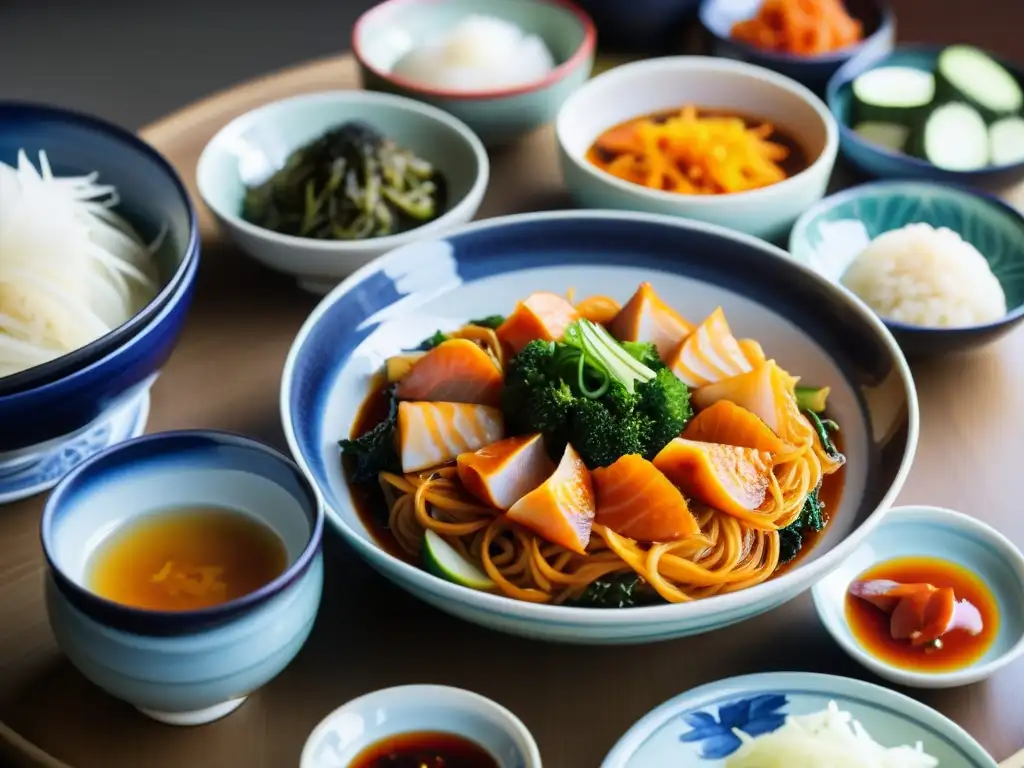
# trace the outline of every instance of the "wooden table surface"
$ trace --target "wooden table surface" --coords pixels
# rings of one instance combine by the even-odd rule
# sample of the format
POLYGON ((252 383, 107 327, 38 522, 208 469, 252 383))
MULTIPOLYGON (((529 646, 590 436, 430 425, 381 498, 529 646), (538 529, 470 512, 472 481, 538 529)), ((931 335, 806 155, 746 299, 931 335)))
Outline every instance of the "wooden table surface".
MULTIPOLYGON (((76 768, 280 768, 295 764, 305 736, 327 712, 357 695, 391 685, 432 682, 468 687, 511 707, 536 735, 546 764, 558 768, 593 768, 633 721, 668 698, 696 685, 733 675, 774 670, 807 670, 869 678, 826 636, 806 595, 771 613, 711 634, 640 648, 555 646, 496 634, 456 620, 427 607, 378 577, 333 535, 326 544, 328 568, 323 606, 314 634, 294 664, 229 718, 198 729, 174 729, 154 723, 94 688, 76 673, 55 648, 42 604, 38 522, 43 496, 5 507, 0 515, 0 716, 6 724, 0 740, 17 741, 24 765, 59 767, 45 752, 76 768)), ((222 245, 203 211, 204 252, 196 299, 181 343, 154 389, 149 431, 201 427, 233 430, 285 447, 278 414, 278 390, 283 360, 296 331, 317 302, 286 278, 269 272, 222 245)), ((899 503, 928 503, 960 509, 994 524, 1019 547, 1024 545, 1019 485, 1024 369, 1024 330, 977 354, 914 366, 923 415, 918 456, 899 503)), ((191 186, 201 146, 229 119, 259 104, 299 92, 354 85, 353 61, 343 56, 272 76, 196 104, 145 130, 143 135, 168 156, 191 186)), ((1022 659, 987 682, 956 690, 912 692, 914 696, 953 718, 1000 760, 1024 746, 1023 663, 1022 659)), ((550 129, 492 158, 494 183, 480 213, 485 216, 565 205, 550 129)), ((912 29, 909 18, 921 19, 923 32, 911 39, 966 39, 979 17, 963 18, 963 32, 939 34, 928 9, 943 4, 911 2, 901 28, 912 29)), ((1005 3, 1006 22, 1024 3, 1005 3)), ((1005 28, 989 19, 993 39, 1005 28)))

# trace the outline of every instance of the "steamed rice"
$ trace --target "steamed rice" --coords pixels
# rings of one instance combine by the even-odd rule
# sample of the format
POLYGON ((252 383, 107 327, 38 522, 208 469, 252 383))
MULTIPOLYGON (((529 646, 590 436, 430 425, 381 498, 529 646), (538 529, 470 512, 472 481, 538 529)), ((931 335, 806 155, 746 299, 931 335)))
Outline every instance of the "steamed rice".
POLYGON ((995 321, 1007 313, 1005 293, 984 256, 956 233, 946 228, 936 229, 925 223, 916 223, 879 235, 854 259, 840 281, 884 318, 914 325, 945 328, 970 326, 995 321))

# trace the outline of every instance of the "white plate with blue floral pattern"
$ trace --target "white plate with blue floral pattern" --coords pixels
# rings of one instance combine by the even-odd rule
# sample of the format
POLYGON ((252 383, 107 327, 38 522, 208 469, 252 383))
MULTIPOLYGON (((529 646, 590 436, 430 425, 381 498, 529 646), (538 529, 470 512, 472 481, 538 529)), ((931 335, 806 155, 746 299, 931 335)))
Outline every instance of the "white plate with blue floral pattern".
POLYGON ((723 768, 742 742, 732 729, 738 729, 754 737, 781 728, 787 716, 808 714, 825 710, 831 700, 861 723, 874 740, 887 747, 922 742, 925 751, 937 759, 941 768, 998 768, 995 762, 972 737, 949 719, 916 700, 877 685, 842 677, 808 673, 767 673, 732 678, 701 686, 671 699, 642 718, 622 737, 602 763, 602 768, 723 768))

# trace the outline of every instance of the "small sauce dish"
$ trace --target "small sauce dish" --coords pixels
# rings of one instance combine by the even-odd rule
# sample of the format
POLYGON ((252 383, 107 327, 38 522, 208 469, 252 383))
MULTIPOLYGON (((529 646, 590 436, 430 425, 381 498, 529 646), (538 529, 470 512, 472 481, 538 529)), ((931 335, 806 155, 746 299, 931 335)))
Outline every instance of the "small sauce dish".
POLYGON ((524 724, 510 711, 493 701, 478 694, 458 688, 435 685, 408 685, 374 691, 348 702, 325 717, 310 734, 301 753, 300 768, 362 768, 375 762, 364 763, 368 750, 406 734, 438 735, 447 734, 467 740, 481 748, 492 758, 497 768, 541 768, 542 763, 536 742, 524 724))
POLYGON ((1024 654, 1024 555, 1011 541, 984 523, 960 512, 927 506, 893 507, 870 537, 832 573, 812 588, 813 603, 826 629, 849 656, 880 677, 900 685, 922 688, 949 688, 980 682, 1024 654), (919 646, 921 655, 915 663, 909 641, 891 640, 889 618, 879 609, 847 594, 855 581, 891 578, 902 583, 933 583, 936 587, 953 586, 957 600, 966 600, 978 609, 985 622, 976 636, 955 628, 936 645, 919 646), (872 624, 879 630, 880 638, 861 633, 872 624), (877 621, 862 622, 867 611, 877 611, 877 621), (934 664, 923 655, 936 653, 934 664))
POLYGON ((132 705, 151 718, 169 725, 201 725, 229 714, 288 665, 309 637, 318 609, 323 586, 322 538, 325 515, 318 494, 295 464, 276 451, 248 438, 215 431, 178 431, 143 436, 97 454, 66 475, 48 499, 42 516, 41 537, 46 564, 45 597, 49 621, 59 647, 84 676, 109 694, 132 705), (254 562, 252 531, 268 545, 274 568, 254 562), (243 527, 251 531, 244 548, 235 539, 243 527))

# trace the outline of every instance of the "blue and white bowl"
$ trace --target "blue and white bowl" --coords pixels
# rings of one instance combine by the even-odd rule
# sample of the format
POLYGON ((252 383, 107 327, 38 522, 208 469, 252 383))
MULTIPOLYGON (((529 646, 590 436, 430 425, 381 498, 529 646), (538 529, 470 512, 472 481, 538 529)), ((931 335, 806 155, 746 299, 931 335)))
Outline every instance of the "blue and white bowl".
POLYGON ((773 732, 783 725, 787 715, 802 715, 823 711, 833 700, 840 709, 851 713, 875 740, 888 748, 921 742, 925 752, 937 758, 942 768, 997 768, 996 763, 974 739, 952 721, 922 703, 897 692, 857 680, 828 675, 805 673, 768 673, 731 678, 695 688, 659 706, 636 723, 612 749, 600 768, 650 768, 654 766, 692 766, 702 768, 722 768, 741 743, 732 728, 737 728, 752 736, 773 732))
POLYGON ((54 173, 59 176, 99 173, 99 182, 116 186, 120 200, 118 211, 127 217, 147 242, 166 232, 156 256, 161 287, 156 296, 130 320, 91 343, 47 363, 0 378, 0 423, 7 427, 6 395, 28 391, 57 381, 109 355, 153 323, 164 307, 188 288, 191 264, 198 260, 200 247, 197 219, 186 188, 171 165, 158 152, 132 132, 92 116, 52 106, 14 101, 0 101, 0 162, 13 166, 21 149, 38 168, 38 153, 45 150, 54 173))
POLYGON ((359 753, 376 743, 405 733, 420 732, 443 732, 463 737, 481 746, 495 758, 499 768, 541 768, 541 758, 535 740, 520 719, 504 707, 478 694, 457 688, 435 685, 409 685, 379 690, 357 698, 330 713, 311 733, 303 749, 299 768, 339 768, 350 765, 359 753))
POLYGON ((445 239, 428 241, 397 250, 353 275, 328 295, 302 327, 287 358, 282 382, 281 412, 289 448, 324 497, 330 522, 362 558, 399 586, 444 611, 493 629, 536 638, 590 644, 651 642, 711 631, 765 612, 795 597, 847 557, 879 522, 905 480, 917 444, 918 406, 909 368, 885 327, 863 304, 767 243, 722 228, 665 216, 596 211, 531 214, 493 219, 471 225, 445 239), (532 604, 454 585, 389 554, 362 521, 339 459, 338 439, 347 438, 374 373, 396 350, 412 348, 435 328, 455 328, 471 317, 511 311, 516 301, 535 290, 611 295, 623 302, 643 280, 652 281, 660 296, 692 318, 703 317, 721 304, 737 334, 756 336, 769 356, 807 381, 831 386, 830 409, 842 426, 848 460, 843 498, 821 543, 793 569, 756 587, 689 603, 614 610, 532 604))
POLYGON ((212 431, 184 431, 154 434, 126 442, 89 459, 65 477, 47 501, 42 518, 41 539, 47 566, 45 585, 47 614, 59 647, 82 674, 111 695, 129 703, 152 718, 173 725, 200 725, 228 714, 288 665, 308 638, 319 607, 323 580, 322 552, 323 511, 315 490, 293 463, 279 453, 248 438, 212 431), (165 612, 139 609, 115 603, 93 593, 87 584, 89 560, 112 532, 146 514, 163 509, 190 506, 219 506, 248 514, 270 527, 284 541, 289 565, 281 576, 254 592, 220 606, 187 612, 165 612))
POLYGON ((872 535, 832 573, 814 585, 812 592, 815 608, 826 629, 849 656, 875 674, 899 685, 926 688, 945 688, 967 685, 986 679, 1024 654, 1024 554, 1008 539, 981 521, 964 514, 934 507, 915 506, 893 508, 872 535), (869 568, 891 559, 916 556, 937 557, 957 564, 972 573, 989 588, 996 603, 999 625, 991 646, 982 657, 963 669, 948 671, 914 671, 898 668, 870 654, 855 637, 845 617, 846 594, 850 584, 869 568))

